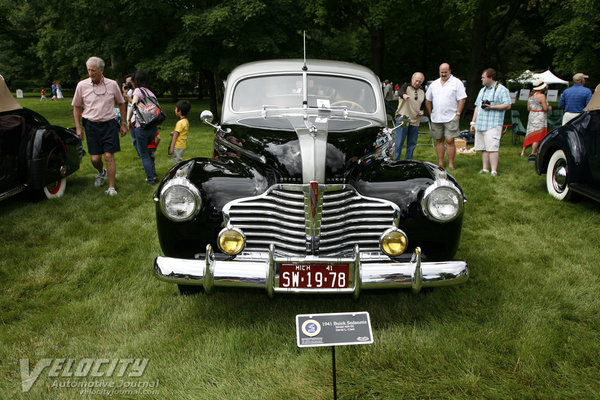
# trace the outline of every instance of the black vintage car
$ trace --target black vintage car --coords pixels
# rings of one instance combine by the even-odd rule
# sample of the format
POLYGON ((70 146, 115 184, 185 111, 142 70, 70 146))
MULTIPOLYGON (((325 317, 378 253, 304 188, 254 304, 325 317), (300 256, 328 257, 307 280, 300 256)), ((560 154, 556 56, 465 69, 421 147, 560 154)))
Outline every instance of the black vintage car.
POLYGON ((51 125, 43 116, 31 110, 21 107, 12 96, 3 79, 0 76, 0 200, 4 199, 27 190, 35 200, 39 199, 59 197, 64 193, 66 185, 66 177, 79 169, 81 159, 85 153, 82 148, 81 142, 73 130, 51 125))
MULTIPOLYGON (((387 156, 393 145, 392 131, 386 127, 385 107, 379 78, 367 68, 349 63, 315 60, 277 60, 245 64, 235 69, 228 77, 220 125, 215 125, 214 158, 192 158, 173 167, 158 187, 154 197, 159 238, 164 255, 156 258, 154 268, 158 279, 178 284, 183 293, 215 286, 240 286, 265 289, 270 296, 276 293, 353 293, 356 297, 362 289, 384 288, 413 288, 453 285, 463 282, 468 278, 467 262, 452 260, 460 240, 465 197, 460 187, 451 175, 431 163, 420 161, 393 161, 387 156)), ((205 111, 200 118, 212 125, 212 113, 205 111)))
POLYGON ((571 200, 574 194, 586 196, 600 202, 600 92, 596 92, 584 112, 566 124, 551 132, 541 141, 537 152, 536 163, 536 172, 540 175, 545 173, 548 192, 554 197, 560 200, 571 200))

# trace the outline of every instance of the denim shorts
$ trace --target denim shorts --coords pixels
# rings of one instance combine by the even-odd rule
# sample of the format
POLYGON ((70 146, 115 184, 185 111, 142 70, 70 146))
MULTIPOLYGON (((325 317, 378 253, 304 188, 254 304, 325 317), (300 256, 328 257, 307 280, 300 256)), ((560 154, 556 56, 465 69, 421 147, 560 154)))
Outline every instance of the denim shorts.
POLYGON ((97 123, 87 120, 83 122, 85 130, 88 149, 88 153, 91 155, 98 155, 106 153, 115 153, 120 151, 119 128, 119 124, 115 118, 107 121, 97 123))

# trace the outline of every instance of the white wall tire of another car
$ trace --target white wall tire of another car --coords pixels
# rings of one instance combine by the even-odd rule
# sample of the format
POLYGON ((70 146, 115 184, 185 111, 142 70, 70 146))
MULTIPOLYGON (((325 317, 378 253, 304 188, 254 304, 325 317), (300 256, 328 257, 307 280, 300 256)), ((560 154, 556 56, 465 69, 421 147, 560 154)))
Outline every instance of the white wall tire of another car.
POLYGON ((567 201, 571 198, 573 193, 568 184, 569 178, 569 169, 567 160, 563 150, 556 150, 553 154, 549 161, 546 173, 546 181, 548 193, 557 199, 563 201, 567 201))
POLYGON ((61 197, 64 193, 66 188, 67 178, 63 178, 47 185, 42 189, 43 195, 46 199, 50 199, 57 198, 61 197))

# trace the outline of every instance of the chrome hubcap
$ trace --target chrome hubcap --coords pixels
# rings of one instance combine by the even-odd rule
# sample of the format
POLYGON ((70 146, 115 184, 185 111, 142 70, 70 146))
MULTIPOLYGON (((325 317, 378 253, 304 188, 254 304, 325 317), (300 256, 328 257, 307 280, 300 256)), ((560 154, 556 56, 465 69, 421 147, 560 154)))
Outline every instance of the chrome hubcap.
POLYGON ((567 185, 567 168, 566 164, 564 160, 559 160, 556 165, 554 169, 553 176, 553 186, 557 192, 561 192, 565 190, 567 185))

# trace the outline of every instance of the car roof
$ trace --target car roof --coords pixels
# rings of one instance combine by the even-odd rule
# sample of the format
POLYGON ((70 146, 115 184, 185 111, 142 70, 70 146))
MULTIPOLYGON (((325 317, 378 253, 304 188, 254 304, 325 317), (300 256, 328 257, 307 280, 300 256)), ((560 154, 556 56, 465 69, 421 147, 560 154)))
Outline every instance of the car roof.
POLYGON ((2 76, 0 74, 0 112, 12 111, 23 108, 16 100, 12 95, 5 82, 2 76))
MULTIPOLYGON (((266 72, 273 73, 283 73, 287 72, 294 73, 301 73, 304 66, 304 61, 300 59, 285 59, 281 60, 269 60, 252 62, 241 65, 234 69, 230 74, 227 81, 234 82, 244 77, 266 72)), ((361 65, 347 62, 326 60, 310 59, 305 61, 308 73, 336 73, 360 77, 370 81, 376 85, 380 85, 379 80, 375 74, 369 69, 361 65)))
MULTIPOLYGON (((240 116, 230 110, 229 105, 231 101, 232 90, 234 84, 239 81, 248 77, 255 76, 273 74, 284 74, 288 73, 299 74, 303 72, 304 65, 309 74, 331 74, 363 79, 369 82, 375 93, 382 93, 381 88, 381 82, 375 73, 367 67, 361 65, 348 62, 316 59, 308 59, 305 61, 301 59, 281 59, 277 60, 269 60, 257 61, 243 64, 235 68, 229 75, 226 82, 226 97, 224 101, 222 113, 222 122, 232 122, 238 119, 240 116)), ((371 115, 370 119, 376 120, 385 125, 385 107, 383 103, 383 99, 382 95, 377 97, 377 114, 371 115)))

